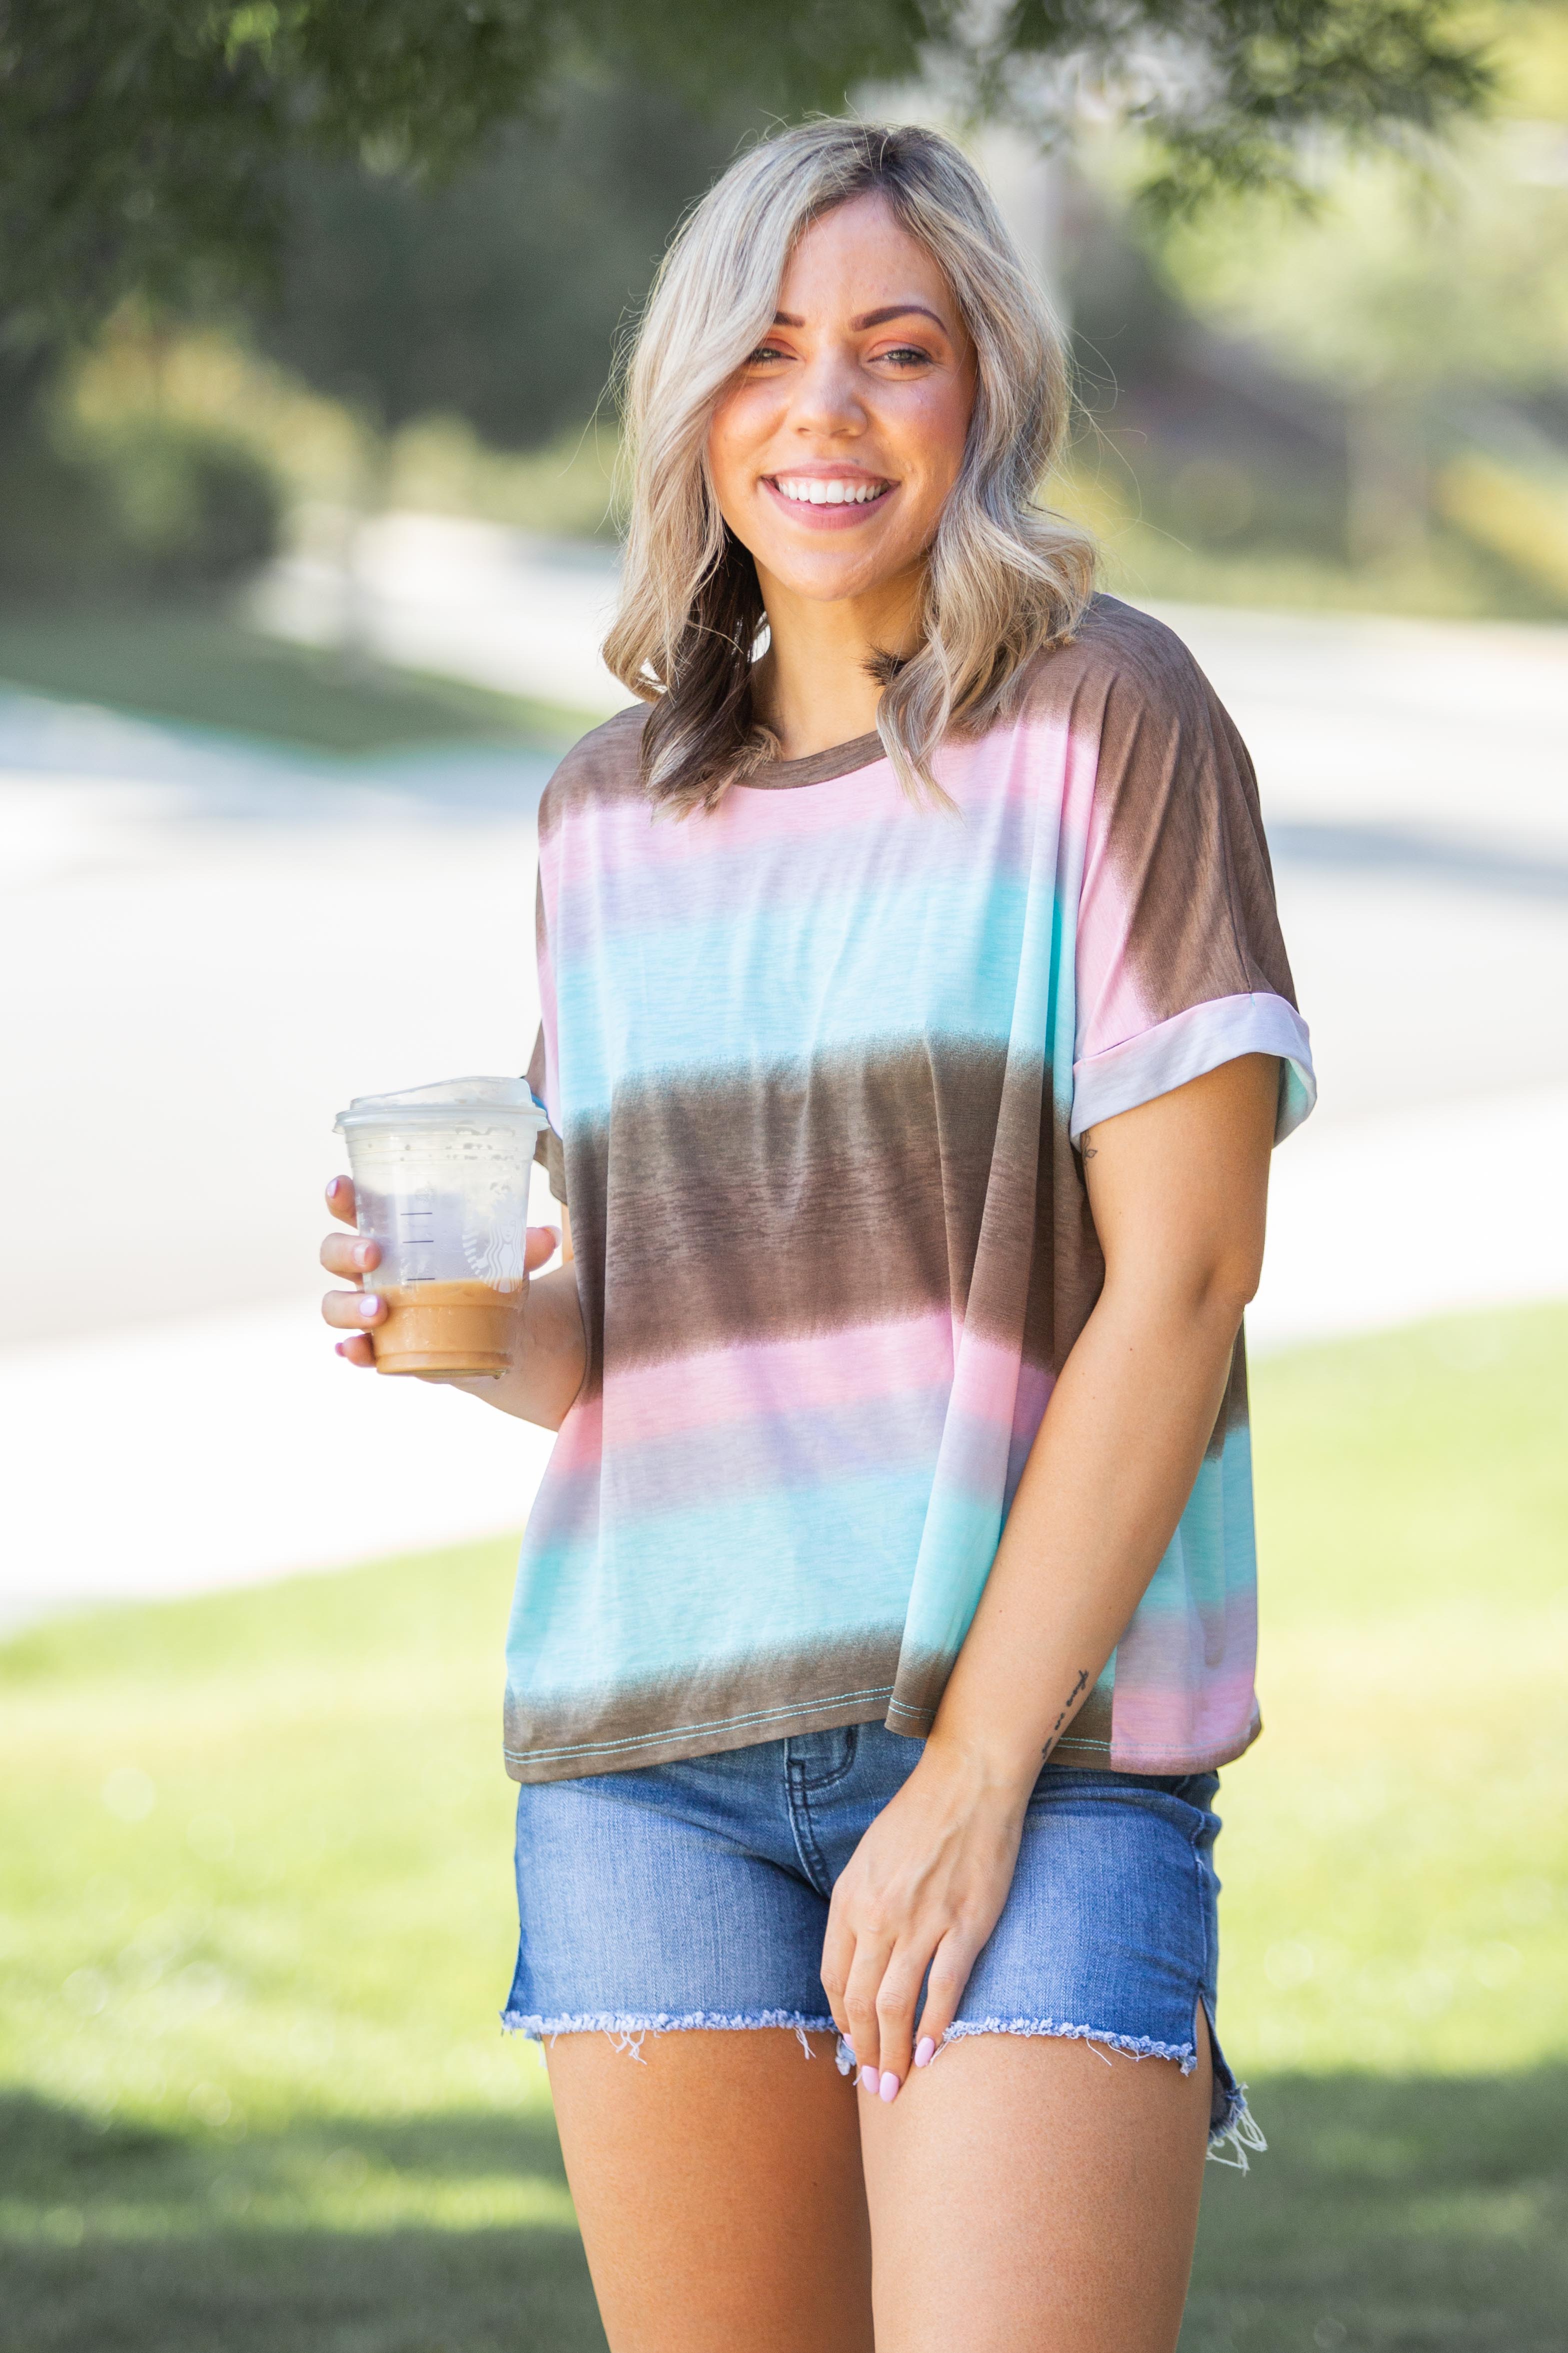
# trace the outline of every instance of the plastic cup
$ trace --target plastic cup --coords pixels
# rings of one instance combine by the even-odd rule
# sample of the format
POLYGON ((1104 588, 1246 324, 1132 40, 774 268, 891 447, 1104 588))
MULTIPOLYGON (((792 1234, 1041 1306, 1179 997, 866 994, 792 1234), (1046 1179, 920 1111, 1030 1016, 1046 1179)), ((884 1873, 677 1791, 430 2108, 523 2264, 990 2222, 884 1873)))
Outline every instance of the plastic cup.
POLYGON ((355 1098, 334 1124, 346 1139, 355 1192, 357 1230, 380 1245, 381 1262, 368 1282, 387 1306, 386 1321, 370 1334, 378 1372, 393 1375, 499 1377, 510 1367, 514 1294, 522 1288, 530 1179, 536 1137, 547 1120, 524 1081, 468 1077, 386 1095, 355 1098))

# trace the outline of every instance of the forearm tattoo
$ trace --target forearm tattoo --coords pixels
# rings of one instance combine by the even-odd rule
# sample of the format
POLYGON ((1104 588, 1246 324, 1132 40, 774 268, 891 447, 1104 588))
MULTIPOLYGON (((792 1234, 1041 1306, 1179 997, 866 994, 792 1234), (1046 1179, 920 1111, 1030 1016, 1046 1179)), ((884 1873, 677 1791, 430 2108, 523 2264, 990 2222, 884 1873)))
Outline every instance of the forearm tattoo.
POLYGON ((1088 1670, 1080 1670, 1074 1684, 1056 1720, 1042 1750, 1042 1761, 1047 1760, 1061 1736, 1064 1725, 1089 1683, 1088 1670))

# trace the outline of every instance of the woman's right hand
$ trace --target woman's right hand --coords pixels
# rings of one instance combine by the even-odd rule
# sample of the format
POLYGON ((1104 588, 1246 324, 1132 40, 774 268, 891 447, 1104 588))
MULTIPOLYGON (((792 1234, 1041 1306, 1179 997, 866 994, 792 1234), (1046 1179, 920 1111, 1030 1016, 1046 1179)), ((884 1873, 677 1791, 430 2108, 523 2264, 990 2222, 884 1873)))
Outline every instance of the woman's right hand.
MULTIPOLYGON (((372 1287, 329 1292, 322 1300, 321 1314, 328 1325, 350 1335, 338 1341, 335 1352, 352 1365, 373 1367, 375 1355, 367 1332, 385 1320, 385 1305, 372 1287)), ((328 1273, 356 1282, 374 1272, 380 1261, 380 1247, 373 1239, 351 1233, 331 1233, 322 1241, 319 1260, 328 1273)), ((354 1186, 350 1178, 339 1176, 326 1188, 327 1204, 333 1216, 353 1229, 356 1225, 357 1208, 354 1186)))
MULTIPOLYGON (((519 1365, 500 1379, 457 1379, 449 1385, 466 1388, 496 1406, 548 1428, 557 1428, 582 1384, 584 1354, 574 1271, 565 1267, 540 1282, 527 1280, 517 1303, 522 1336, 519 1365)), ((319 1255, 325 1271, 359 1287, 327 1292, 321 1308, 325 1324, 342 1335, 335 1350, 349 1364, 370 1369, 375 1362, 371 1333, 385 1321, 387 1310, 372 1280, 382 1255, 375 1240, 356 1232, 356 1194, 352 1179, 340 1175, 328 1185, 325 1197, 332 1216, 352 1230, 328 1234, 319 1255)), ((550 1227, 529 1227, 525 1238, 524 1272, 530 1279, 553 1254, 562 1238, 550 1227)))

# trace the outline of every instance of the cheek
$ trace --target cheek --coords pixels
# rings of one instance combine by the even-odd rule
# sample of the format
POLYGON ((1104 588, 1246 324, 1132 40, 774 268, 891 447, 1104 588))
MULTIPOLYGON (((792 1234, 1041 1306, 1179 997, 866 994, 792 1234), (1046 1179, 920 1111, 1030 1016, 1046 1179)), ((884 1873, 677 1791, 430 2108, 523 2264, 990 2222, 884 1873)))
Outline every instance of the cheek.
POLYGON ((749 490, 754 471, 753 458, 771 430, 771 411, 775 404, 757 396, 769 388, 743 386, 728 393, 716 409, 710 427, 707 448, 710 472, 721 505, 742 496, 749 490))
POLYGON ((706 450, 709 473, 721 509, 730 502, 735 469, 732 436, 726 415, 722 410, 714 417, 710 427, 706 450))
POLYGON ((942 385, 932 429, 941 445, 942 464, 947 487, 951 488, 962 470, 974 404, 974 386, 966 380, 942 385))
POLYGON ((938 384, 921 387, 920 399, 908 415, 905 440, 912 472, 919 478, 925 501, 939 502, 950 492, 962 469, 973 403, 966 387, 938 384))

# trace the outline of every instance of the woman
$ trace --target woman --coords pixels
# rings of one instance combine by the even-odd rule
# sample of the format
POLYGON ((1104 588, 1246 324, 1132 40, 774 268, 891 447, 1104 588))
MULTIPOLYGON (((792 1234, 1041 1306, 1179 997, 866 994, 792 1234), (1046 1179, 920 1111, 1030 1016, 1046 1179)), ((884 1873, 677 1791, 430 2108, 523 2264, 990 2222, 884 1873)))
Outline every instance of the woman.
MULTIPOLYGON (((630 374, 635 508, 610 664, 639 699, 563 761, 542 806, 539 940, 545 1153, 574 1258, 533 1281, 519 1309, 516 1370, 474 1394, 561 1433, 525 1538, 509 1645, 508 1765, 517 1780, 521 1949, 506 2022, 545 2041, 566 2163, 615 2353, 910 2353, 1170 2348, 1180 2327, 1206 2142, 1259 2143, 1215 2038, 1215 1770, 1254 1738, 1252 1537, 1240 1316, 1258 1278, 1269 1146, 1309 1109, 1312 1090, 1245 749, 1183 647, 1150 618, 1091 594, 1087 543, 1031 503, 1064 422, 1063 359, 1030 281, 972 167, 936 134, 824 121, 777 137, 738 161, 686 224, 650 300, 630 374)), ((374 1290, 327 1298, 351 1362, 371 1363, 374 1290)), ((368 1278, 375 1247, 337 1237, 322 1251, 334 1273, 368 1278)))

